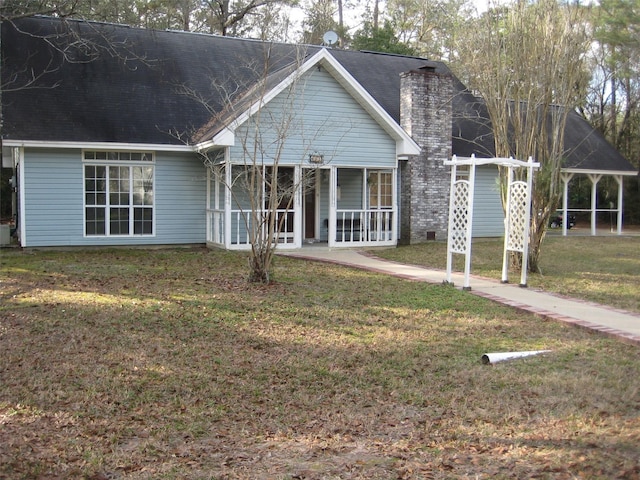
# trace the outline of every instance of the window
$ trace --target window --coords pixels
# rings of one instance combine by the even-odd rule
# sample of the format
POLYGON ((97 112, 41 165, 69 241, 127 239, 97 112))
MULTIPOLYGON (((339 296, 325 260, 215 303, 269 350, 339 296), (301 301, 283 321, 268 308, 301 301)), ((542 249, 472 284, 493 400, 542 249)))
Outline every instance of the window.
POLYGON ((154 183, 154 169, 153 163, 153 154, 146 152, 114 152, 86 151, 84 155, 84 192, 85 214, 85 235, 90 236, 102 236, 153 235, 154 183))
POLYGON ((369 199, 369 207, 372 209, 389 209, 393 207, 393 195, 392 172, 386 171, 373 171, 368 173, 369 199))

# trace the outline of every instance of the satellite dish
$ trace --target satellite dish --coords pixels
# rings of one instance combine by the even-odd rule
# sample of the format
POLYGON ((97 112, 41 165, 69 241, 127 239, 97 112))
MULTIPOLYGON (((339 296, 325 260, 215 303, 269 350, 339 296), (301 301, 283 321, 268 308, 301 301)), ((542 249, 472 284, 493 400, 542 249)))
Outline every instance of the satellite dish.
POLYGON ((329 46, 330 47, 335 44, 336 44, 339 38, 337 33, 331 30, 326 32, 323 36, 323 42, 324 44, 329 46))

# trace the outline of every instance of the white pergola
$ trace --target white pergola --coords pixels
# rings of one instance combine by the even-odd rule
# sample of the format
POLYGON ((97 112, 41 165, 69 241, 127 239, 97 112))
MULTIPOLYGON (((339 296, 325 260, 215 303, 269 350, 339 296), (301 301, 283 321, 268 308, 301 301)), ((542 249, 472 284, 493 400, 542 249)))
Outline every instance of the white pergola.
POLYGON ((451 161, 444 161, 445 165, 452 166, 449 210, 446 282, 451 284, 453 253, 465 255, 465 265, 463 289, 471 290, 469 279, 471 262, 472 231, 476 167, 483 165, 497 165, 507 168, 508 174, 507 197, 505 209, 505 227, 502 274, 502 283, 508 283, 508 272, 509 252, 522 252, 522 265, 520 286, 526 287, 527 283, 529 232, 531 209, 531 194, 534 170, 541 166, 530 157, 527 162, 510 158, 485 158, 479 159, 474 156, 463 158, 454 155, 451 161), (515 179, 514 169, 527 168, 526 181, 515 179), (468 178, 458 178, 458 166, 469 166, 468 178))

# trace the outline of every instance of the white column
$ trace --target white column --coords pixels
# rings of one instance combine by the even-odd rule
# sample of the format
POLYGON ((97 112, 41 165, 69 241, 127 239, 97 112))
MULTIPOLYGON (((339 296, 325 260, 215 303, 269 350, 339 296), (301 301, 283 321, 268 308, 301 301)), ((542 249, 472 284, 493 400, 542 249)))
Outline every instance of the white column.
POLYGON ((450 284, 452 283, 452 263, 453 259, 452 244, 452 238, 453 232, 452 228, 454 221, 454 207, 455 203, 454 200, 456 191, 455 190, 455 184, 457 173, 457 159, 454 154, 452 161, 452 168, 450 174, 450 191, 449 208, 448 231, 447 253, 446 266, 446 282, 450 284))
POLYGON ((618 184, 618 191, 617 214, 617 234, 620 235, 622 234, 623 210, 623 175, 618 175, 615 177, 618 184))
POLYGON ((232 221, 231 223, 232 215, 231 211, 232 207, 232 197, 231 193, 232 183, 232 166, 229 162, 225 162, 224 166, 225 182, 225 194, 224 217, 224 244, 227 249, 231 248, 231 237, 232 233, 231 229, 232 221))
POLYGON ((13 152, 14 158, 14 165, 17 165, 17 170, 18 202, 18 216, 19 242, 21 247, 29 247, 26 231, 27 224, 26 211, 25 182, 25 158, 24 147, 15 147, 13 152))
POLYGON ((590 174, 588 176, 592 183, 591 196, 591 235, 594 236, 596 235, 596 224, 597 202, 597 185, 599 181, 602 177, 602 175, 590 174))
POLYGON ((508 242, 509 242, 511 227, 510 217, 511 211, 511 186, 513 182, 513 170, 511 166, 507 166, 508 175, 507 176, 507 190, 505 210, 505 215, 504 226, 505 230, 503 252, 502 283, 508 283, 508 275, 509 253, 508 242))
POLYGON ((301 248, 304 234, 303 225, 303 207, 302 209, 303 202, 302 171, 302 167, 298 165, 294 167, 294 185, 297 186, 294 190, 294 246, 297 248, 301 248))
MULTIPOLYGON (((529 165, 527 168, 527 180, 526 201, 527 207, 525 210, 525 216, 523 236, 523 241, 522 264, 520 287, 527 287, 528 263, 529 238, 531 217, 532 189, 533 177, 534 173, 533 168, 533 158, 529 157, 528 161, 529 165)), ((566 225, 566 220, 562 223, 566 225)), ((565 219, 567 219, 565 211, 565 219)))
POLYGON ((467 210, 467 221, 466 242, 465 265, 464 282, 463 289, 467 290, 471 290, 470 283, 471 253, 472 237, 473 214, 474 200, 476 167, 475 156, 473 156, 471 166, 470 164, 469 179, 469 188, 467 200, 468 209, 467 210))
POLYGON ((562 211, 563 218, 562 227, 562 235, 565 236, 567 235, 568 213, 568 185, 570 181, 574 175, 573 173, 562 173, 561 178, 563 182, 563 188, 562 211))
POLYGON ((336 229, 336 220, 337 198, 337 189, 338 175, 337 168, 332 166, 330 169, 329 194, 329 209, 328 232, 328 247, 335 247, 336 229))
POLYGON ((211 169, 209 166, 205 166, 206 172, 206 242, 213 242, 213 234, 211 214, 211 169))

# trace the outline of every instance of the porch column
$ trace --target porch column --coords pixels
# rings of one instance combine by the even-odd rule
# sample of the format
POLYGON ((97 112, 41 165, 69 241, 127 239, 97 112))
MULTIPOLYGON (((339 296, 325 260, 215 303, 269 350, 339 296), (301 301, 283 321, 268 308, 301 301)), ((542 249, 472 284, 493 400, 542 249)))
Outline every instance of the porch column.
POLYGON ((231 219, 232 197, 231 193, 232 179, 232 168, 229 162, 225 162, 224 166, 225 184, 224 218, 224 244, 226 249, 231 248, 231 219))
POLYGON ((568 213, 568 185, 570 181, 574 175, 573 173, 561 173, 561 179, 563 183, 563 188, 562 211, 563 218, 562 227, 562 235, 565 236, 567 235, 568 213))
POLYGON ((304 235, 303 220, 303 182, 302 167, 299 165, 294 166, 294 203, 293 207, 294 217, 294 244, 295 248, 300 248, 302 245, 304 235))
POLYGON ((597 202, 597 185, 599 181, 602 177, 602 175, 588 174, 588 176, 592 183, 591 196, 591 235, 594 236, 596 235, 596 224, 597 202))
POLYGON ((338 172, 335 166, 330 167, 329 190, 329 209, 328 232, 328 247, 335 247, 336 231, 336 220, 337 198, 337 190, 338 172))
POLYGON ((617 234, 620 235, 622 234, 623 210, 623 175, 616 175, 615 178, 618 185, 618 191, 617 214, 617 234))
POLYGON ((211 168, 205 165, 206 173, 206 223, 206 242, 212 242, 214 237, 213 235, 211 206, 211 168))

